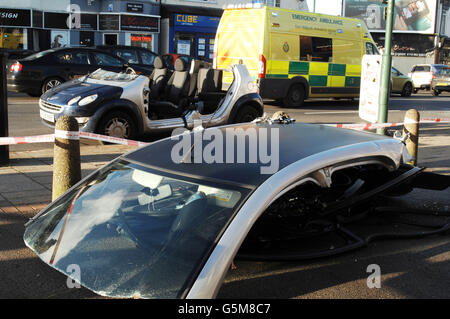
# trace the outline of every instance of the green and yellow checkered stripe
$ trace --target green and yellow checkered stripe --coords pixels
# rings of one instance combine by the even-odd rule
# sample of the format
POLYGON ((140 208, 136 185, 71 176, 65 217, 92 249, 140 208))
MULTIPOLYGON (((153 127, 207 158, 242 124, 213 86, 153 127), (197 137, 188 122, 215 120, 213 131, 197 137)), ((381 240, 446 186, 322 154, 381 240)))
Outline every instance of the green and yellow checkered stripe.
POLYGON ((351 88, 360 86, 361 65, 342 64, 318 62, 294 61, 272 61, 274 60, 268 62, 268 66, 267 68, 270 73, 266 73, 266 78, 291 78, 297 76, 302 76, 307 79, 311 87, 346 87, 351 88))

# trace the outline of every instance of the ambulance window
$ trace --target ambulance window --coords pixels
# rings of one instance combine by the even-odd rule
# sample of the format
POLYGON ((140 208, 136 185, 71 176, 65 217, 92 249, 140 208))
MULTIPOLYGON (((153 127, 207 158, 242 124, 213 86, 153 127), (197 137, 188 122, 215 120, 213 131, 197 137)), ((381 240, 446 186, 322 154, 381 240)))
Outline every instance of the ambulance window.
POLYGON ((328 62, 332 62, 332 39, 328 38, 314 37, 304 36, 300 36, 300 60, 303 61, 328 62))
POLYGON ((372 43, 366 42, 366 54, 371 55, 377 55, 379 54, 377 49, 372 43))

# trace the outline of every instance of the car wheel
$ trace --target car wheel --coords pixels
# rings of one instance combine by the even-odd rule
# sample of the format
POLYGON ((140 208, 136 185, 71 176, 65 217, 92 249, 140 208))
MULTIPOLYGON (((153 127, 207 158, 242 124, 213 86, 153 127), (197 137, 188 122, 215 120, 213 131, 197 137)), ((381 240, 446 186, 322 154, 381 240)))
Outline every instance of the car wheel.
POLYGON ((283 103, 285 107, 300 107, 303 105, 305 97, 305 90, 303 85, 301 84, 293 84, 289 89, 287 94, 285 98, 283 99, 283 103))
POLYGON ((63 82, 61 79, 57 78, 48 78, 50 79, 46 79, 43 84, 42 87, 41 91, 42 93, 43 94, 49 90, 63 83, 63 82))
POLYGON ((411 96, 412 92, 412 86, 410 82, 407 82, 404 86, 402 90, 401 95, 403 97, 407 97, 411 96))
POLYGON ((438 96, 441 92, 438 90, 432 89, 432 95, 434 96, 438 96))
POLYGON ((137 132, 136 127, 135 121, 126 113, 118 111, 115 111, 108 114, 102 118, 98 127, 98 133, 104 135, 121 138, 127 139, 131 139, 135 138, 137 132))
POLYGON ((232 122, 235 123, 243 123, 250 122, 257 118, 259 115, 257 109, 250 105, 243 105, 239 110, 235 116, 232 122))

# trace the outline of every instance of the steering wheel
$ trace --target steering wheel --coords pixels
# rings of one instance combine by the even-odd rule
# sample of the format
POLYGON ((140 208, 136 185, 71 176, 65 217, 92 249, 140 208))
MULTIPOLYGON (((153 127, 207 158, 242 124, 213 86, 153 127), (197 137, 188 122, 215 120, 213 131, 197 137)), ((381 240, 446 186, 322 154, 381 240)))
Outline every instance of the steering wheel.
POLYGON ((129 67, 127 67, 125 71, 126 74, 130 74, 135 75, 137 74, 135 70, 133 68, 129 67))

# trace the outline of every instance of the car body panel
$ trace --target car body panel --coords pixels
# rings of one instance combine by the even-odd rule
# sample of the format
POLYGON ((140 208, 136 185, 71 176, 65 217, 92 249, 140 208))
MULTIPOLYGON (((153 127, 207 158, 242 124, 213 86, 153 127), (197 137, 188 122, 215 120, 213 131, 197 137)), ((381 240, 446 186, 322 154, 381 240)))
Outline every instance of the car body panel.
POLYGON ((412 80, 414 89, 430 89, 433 77, 438 70, 442 68, 448 66, 441 64, 419 64, 413 66, 412 71, 408 75, 412 80))
MULTIPOLYGON (((149 77, 139 75, 132 81, 118 82, 98 80, 90 78, 84 78, 70 82, 58 89, 53 90, 42 96, 40 102, 41 110, 44 103, 56 104, 59 108, 55 111, 44 108, 44 112, 55 113, 54 121, 45 121, 45 125, 53 126, 57 118, 62 115, 71 115, 77 117, 85 117, 86 113, 82 109, 82 114, 77 114, 76 105, 70 106, 64 105, 71 99, 67 98, 58 100, 59 95, 75 97, 75 93, 84 98, 98 89, 100 98, 91 109, 95 109, 95 114, 91 113, 91 117, 79 129, 88 132, 94 132, 103 114, 101 110, 103 101, 111 106, 113 98, 132 102, 137 108, 135 114, 141 114, 135 119, 139 128, 139 133, 145 133, 169 131, 179 128, 192 128, 196 121, 200 121, 205 127, 222 125, 232 123, 233 117, 239 109, 245 105, 251 105, 256 108, 259 116, 263 115, 263 101, 257 93, 257 88, 253 83, 244 65, 236 65, 232 68, 236 78, 231 87, 227 92, 215 111, 211 114, 201 114, 196 110, 187 110, 183 117, 165 119, 151 120, 147 117, 148 109, 146 93, 149 89, 149 77), (111 89, 102 88, 101 86, 111 86, 111 89), (69 91, 64 94, 64 90, 69 91)), ((115 101, 116 109, 120 111, 120 103, 115 101)), ((130 106, 124 104, 124 108, 130 106)), ((40 115, 48 115, 44 113, 40 115)))
MULTIPOLYGON (((286 124, 253 123, 249 124, 206 129, 202 133, 213 130, 242 129, 241 133, 250 130, 260 131, 264 129, 279 131, 280 153, 280 169, 270 174, 259 174, 263 161, 259 160, 259 165, 240 163, 245 169, 245 173, 233 163, 223 165, 217 164, 186 163, 177 165, 163 165, 174 142, 174 137, 161 140, 142 148, 121 156, 108 165, 109 171, 121 174, 121 169, 115 169, 115 163, 124 162, 165 176, 226 189, 240 190, 242 196, 240 204, 234 200, 233 213, 229 212, 220 229, 215 230, 206 250, 193 246, 185 247, 186 242, 179 242, 177 249, 197 256, 196 267, 192 268, 192 264, 185 270, 190 272, 174 288, 171 276, 158 269, 159 277, 150 282, 141 275, 154 273, 135 271, 123 278, 115 272, 114 277, 123 279, 111 281, 109 275, 98 271, 103 267, 100 260, 125 264, 121 255, 131 249, 116 251, 117 245, 109 246, 112 250, 106 251, 84 245, 76 248, 77 243, 102 234, 105 230, 101 226, 105 219, 99 215, 102 205, 95 209, 81 209, 96 203, 89 201, 75 202, 86 185, 90 187, 99 184, 90 182, 96 176, 102 176, 105 169, 101 168, 78 183, 27 223, 24 238, 27 245, 49 265, 68 275, 70 271, 65 268, 66 263, 81 264, 86 287, 101 295, 116 297, 152 297, 151 286, 168 289, 169 293, 164 292, 160 297, 201 298, 211 298, 215 296, 234 256, 251 227, 268 205, 289 189, 307 179, 312 180, 323 187, 330 186, 330 175, 336 170, 353 165, 377 163, 392 171, 396 170, 401 163, 405 146, 401 141, 388 137, 319 125, 315 126, 301 123, 286 124), (69 218, 68 212, 62 211, 58 218, 58 225, 55 229, 54 214, 48 212, 73 202, 77 216, 69 218), (54 259, 56 250, 51 254, 50 247, 54 247, 59 234, 61 240, 64 219, 68 220, 66 232, 69 239, 62 241, 60 254, 54 259), (42 242, 37 236, 41 236, 43 231, 48 233, 42 242), (321 145, 310 150, 312 143, 321 145), (337 141, 330 141, 330 136, 334 136, 337 141), (337 129, 343 132, 336 137, 337 129), (80 221, 89 228, 81 227, 80 221), (242 173, 249 178, 243 180, 242 173), (58 265, 67 256, 65 261, 58 265)), ((108 198, 108 188, 122 190, 120 180, 110 180, 110 184, 102 185, 104 197, 108 198)), ((151 264, 135 255, 132 260, 141 263, 136 265, 132 262, 129 267, 138 270, 151 264)), ((170 265, 181 270, 185 265, 179 260, 180 265, 170 265)), ((195 131, 188 134, 193 137, 201 131, 195 131)), ((147 183, 153 180, 146 176, 147 183)), ((107 179, 100 179, 100 185, 107 179)), ((91 198, 98 198, 93 192, 91 198)), ((235 150, 227 149, 235 154, 235 150)), ((110 227, 109 233, 115 228, 110 227)))
POLYGON ((440 93, 440 92, 445 91, 450 91, 450 67, 447 66, 442 68, 437 72, 436 73, 431 83, 431 89, 440 93))
POLYGON ((394 68, 392 68, 391 78, 392 80, 392 88, 391 92, 394 93, 402 93, 404 88, 407 83, 410 83, 412 86, 412 79, 406 75, 394 68))
POLYGON ((94 71, 100 67, 96 60, 96 54, 104 54, 114 60, 115 65, 101 65, 104 69, 112 71, 120 72, 126 62, 118 57, 103 51, 87 48, 62 48, 58 49, 51 49, 46 51, 40 52, 36 55, 32 55, 17 61, 11 61, 11 63, 22 63, 22 70, 17 72, 8 71, 7 77, 8 83, 8 89, 12 91, 29 93, 31 94, 40 95, 42 86, 46 80, 55 78, 62 82, 69 81, 83 76, 94 71), (70 63, 62 63, 60 57, 68 54, 72 57, 80 53, 80 59, 72 58, 70 63), (75 63, 81 61, 84 63, 75 63))

